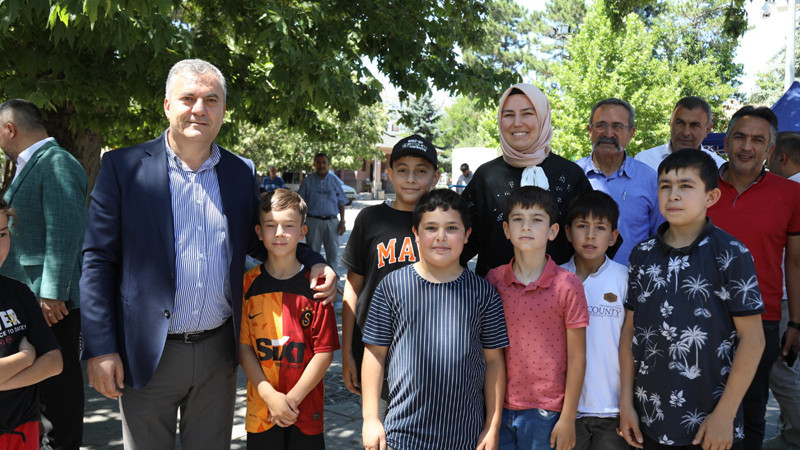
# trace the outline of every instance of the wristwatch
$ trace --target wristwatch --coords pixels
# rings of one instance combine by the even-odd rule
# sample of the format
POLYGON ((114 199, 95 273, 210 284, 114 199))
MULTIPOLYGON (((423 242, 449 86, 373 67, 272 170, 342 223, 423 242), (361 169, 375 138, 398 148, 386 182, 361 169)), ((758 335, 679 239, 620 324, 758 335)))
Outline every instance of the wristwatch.
POLYGON ((789 320, 787 324, 788 327, 794 328, 800 330, 800 324, 797 323, 790 320, 789 320))

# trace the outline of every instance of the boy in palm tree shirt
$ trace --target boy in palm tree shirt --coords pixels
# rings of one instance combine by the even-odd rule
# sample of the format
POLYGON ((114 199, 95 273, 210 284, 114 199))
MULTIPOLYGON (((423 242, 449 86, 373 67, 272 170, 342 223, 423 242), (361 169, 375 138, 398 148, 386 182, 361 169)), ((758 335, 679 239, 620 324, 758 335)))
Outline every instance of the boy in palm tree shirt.
POLYGON ((629 445, 649 449, 672 448, 741 448, 743 435, 741 401, 755 373, 764 345, 760 315, 764 309, 757 283, 753 259, 747 248, 730 235, 712 224, 705 211, 720 198, 716 163, 706 154, 697 150, 680 150, 671 154, 659 165, 658 192, 660 210, 666 221, 655 235, 637 245, 630 255, 627 309, 620 342, 621 395, 620 404, 620 428, 629 445))

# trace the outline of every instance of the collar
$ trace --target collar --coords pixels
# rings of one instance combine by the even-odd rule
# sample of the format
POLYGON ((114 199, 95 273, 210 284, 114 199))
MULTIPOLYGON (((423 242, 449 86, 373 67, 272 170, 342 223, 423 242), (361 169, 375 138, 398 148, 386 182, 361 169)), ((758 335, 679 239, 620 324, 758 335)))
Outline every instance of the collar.
MULTIPOLYGON (((724 183, 728 186, 732 188, 732 184, 728 182, 724 179, 723 174, 728 170, 730 162, 724 162, 719 168, 719 182, 724 183)), ((761 172, 754 181, 747 186, 742 193, 748 189, 754 185, 762 181, 766 175, 766 169, 762 164, 761 172)))
POLYGON ((23 165, 28 162, 31 158, 36 152, 38 150, 48 142, 52 141, 55 142, 55 139, 52 137, 48 137, 37 142, 32 145, 19 154, 17 158, 17 165, 23 165))
POLYGON ((675 248, 666 243, 663 237, 666 231, 669 227, 669 222, 662 223, 659 227, 656 235, 656 239, 664 255, 668 255, 672 251, 685 255, 689 255, 694 252, 694 251, 705 238, 711 234, 715 227, 710 218, 706 217, 706 224, 692 243, 688 246, 680 248, 675 248))
MULTIPOLYGON (((612 260, 606 255, 604 255, 604 261, 598 269, 594 272, 590 274, 587 278, 593 278, 601 275, 609 266, 612 260)), ((576 273, 575 255, 573 255, 567 263, 562 266, 571 272, 576 273)))
POLYGON ((542 273, 537 280, 527 285, 523 285, 520 281, 518 281, 514 273, 513 266, 515 259, 513 256, 509 263, 503 267, 502 280, 505 285, 510 286, 514 284, 525 287, 526 289, 547 288, 551 285, 555 276, 557 266, 549 254, 546 255, 547 261, 543 270, 542 273))
MULTIPOLYGON (((627 152, 623 148, 623 160, 619 167, 615 173, 617 177, 621 177, 623 175, 627 175, 627 171, 629 164, 629 159, 627 156, 627 152)), ((588 157, 590 164, 586 168, 585 172, 587 175, 593 172, 599 175, 606 176, 596 165, 593 159, 593 153, 588 157)))
MULTIPOLYGON (((217 165, 221 158, 221 153, 219 147, 214 140, 211 144, 211 153, 210 155, 197 171, 197 173, 210 169, 217 165)), ((163 135, 165 145, 168 159, 173 160, 178 167, 185 171, 192 171, 174 152, 169 145, 167 137, 167 131, 163 135)))
POLYGON ((800 182, 800 172, 797 173, 789 177, 788 179, 792 181, 799 182, 800 182))

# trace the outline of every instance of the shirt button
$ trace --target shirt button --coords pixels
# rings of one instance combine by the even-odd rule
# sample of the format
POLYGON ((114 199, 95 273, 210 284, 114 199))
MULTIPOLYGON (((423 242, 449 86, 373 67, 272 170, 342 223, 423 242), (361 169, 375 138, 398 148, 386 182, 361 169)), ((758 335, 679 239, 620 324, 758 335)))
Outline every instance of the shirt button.
POLYGON ((170 310, 164 310, 164 317, 168 319, 169 319, 171 315, 169 311, 170 310))
POLYGON ((198 285, 199 288, 202 288, 203 287, 203 283, 201 282, 199 282, 198 285))

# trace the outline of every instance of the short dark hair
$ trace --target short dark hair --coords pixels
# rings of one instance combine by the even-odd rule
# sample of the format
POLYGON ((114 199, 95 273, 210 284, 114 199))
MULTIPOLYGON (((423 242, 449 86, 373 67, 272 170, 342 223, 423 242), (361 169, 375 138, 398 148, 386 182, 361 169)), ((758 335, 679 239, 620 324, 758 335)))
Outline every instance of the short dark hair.
POLYGON ((703 151, 695 149, 688 148, 673 152, 664 159, 658 166, 658 175, 665 174, 675 170, 693 168, 697 169, 702 180, 705 186, 705 191, 708 192, 718 187, 718 183, 719 173, 717 165, 710 155, 703 151))
POLYGON ((580 219, 586 219, 591 216, 596 219, 606 219, 611 223, 612 231, 617 229, 619 214, 619 208, 617 202, 609 195, 604 192, 595 190, 586 192, 574 198, 570 204, 569 210, 567 215, 566 224, 572 227, 573 221, 580 219))
POLYGON ((297 212, 301 217, 301 224, 305 223, 308 208, 306 203, 299 194, 288 189, 282 188, 269 192, 261 199, 260 208, 261 213, 268 213, 274 210, 279 211, 291 210, 297 212))
POLYGON ((328 155, 326 153, 322 152, 319 153, 318 153, 314 156, 314 160, 315 160, 320 157, 324 157, 330 164, 330 159, 328 155))
POLYGON ((778 133, 776 142, 776 146, 773 152, 775 156, 782 154, 786 154, 789 159, 795 164, 800 164, 800 133, 789 131, 778 133))
POLYGON ((673 111, 677 109, 678 107, 682 107, 688 110, 692 110, 700 108, 707 114, 707 123, 712 121, 712 112, 710 106, 706 100, 701 97, 697 96, 687 96, 680 99, 676 104, 673 111))
POLYGON ((539 207, 545 211, 548 215, 550 225, 556 223, 558 216, 558 208, 556 200, 551 193, 537 186, 524 186, 512 191, 506 202, 503 220, 508 223, 508 218, 514 208, 528 208, 539 207))
POLYGON ((774 112, 769 107, 755 107, 750 104, 739 109, 732 117, 730 121, 725 136, 725 140, 729 139, 735 124, 741 117, 748 116, 758 117, 768 122, 770 127, 770 137, 768 145, 768 148, 775 144, 777 138, 778 128, 778 119, 774 112))
POLYGON ((43 131, 46 129, 43 117, 38 107, 33 103, 27 100, 21 99, 9 99, 0 104, 0 119, 4 118, 8 122, 14 123, 20 129, 26 131, 43 131))
POLYGON ((631 127, 634 127, 635 119, 635 111, 633 107, 627 102, 621 99, 612 97, 600 101, 595 104, 592 109, 590 115, 589 124, 593 124, 593 117, 596 110, 602 106, 607 105, 616 105, 624 107, 628 111, 629 115, 629 121, 628 125, 631 127))
POLYGON ((412 219, 414 228, 418 229, 424 213, 431 212, 440 209, 447 211, 451 209, 459 213, 465 229, 470 229, 471 225, 469 210, 465 201, 460 195, 453 191, 448 189, 434 189, 424 194, 415 205, 413 210, 412 219))
POLYGON ((465 163, 461 165, 460 168, 461 171, 469 170, 469 165, 465 163))

